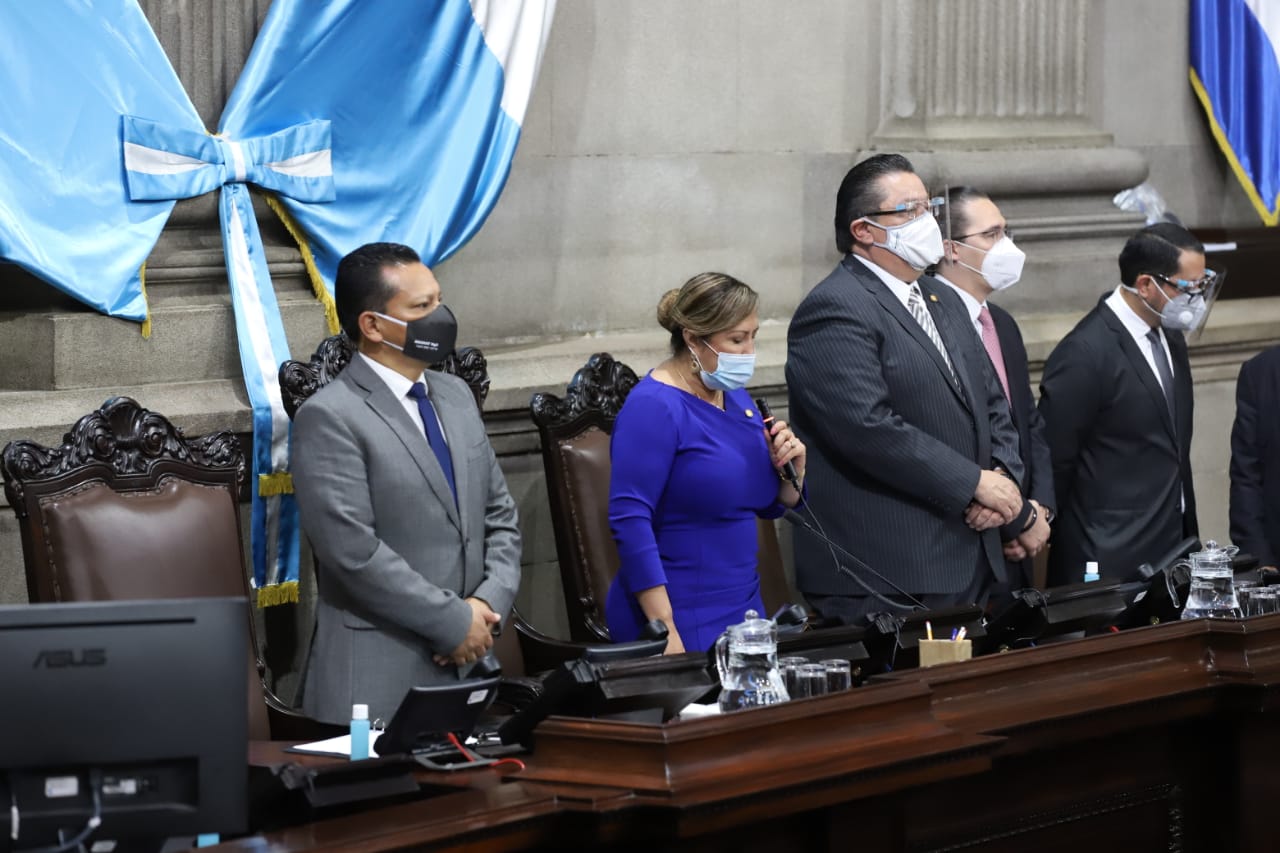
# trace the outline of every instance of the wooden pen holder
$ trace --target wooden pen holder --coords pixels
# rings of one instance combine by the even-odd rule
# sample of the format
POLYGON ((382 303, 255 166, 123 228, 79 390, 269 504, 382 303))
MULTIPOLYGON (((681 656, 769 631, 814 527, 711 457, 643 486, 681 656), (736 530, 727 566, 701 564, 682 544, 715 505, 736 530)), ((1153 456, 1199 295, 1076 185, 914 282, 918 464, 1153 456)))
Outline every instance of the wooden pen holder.
POLYGON ((920 666, 925 667, 946 663, 970 660, 972 656, 972 640, 965 639, 957 641, 945 640, 932 640, 922 639, 918 641, 920 666))

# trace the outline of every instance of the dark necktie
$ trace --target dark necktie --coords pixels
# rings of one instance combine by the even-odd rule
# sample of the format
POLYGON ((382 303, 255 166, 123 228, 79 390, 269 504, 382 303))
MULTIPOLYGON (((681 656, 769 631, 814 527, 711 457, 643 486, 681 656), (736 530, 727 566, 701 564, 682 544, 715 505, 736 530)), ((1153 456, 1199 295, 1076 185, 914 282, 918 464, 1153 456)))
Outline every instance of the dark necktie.
POLYGON ((1171 418, 1176 423, 1173 380, 1171 369, 1168 358, 1162 345, 1159 328, 1152 328, 1146 336, 1150 343, 1157 373, 1163 389, 1171 418))
POLYGON ((438 461, 455 499, 455 506, 457 501, 457 494, 453 468, 448 446, 444 437, 433 406, 429 399, 424 383, 414 383, 408 394, 415 399, 423 422, 425 435, 438 461))

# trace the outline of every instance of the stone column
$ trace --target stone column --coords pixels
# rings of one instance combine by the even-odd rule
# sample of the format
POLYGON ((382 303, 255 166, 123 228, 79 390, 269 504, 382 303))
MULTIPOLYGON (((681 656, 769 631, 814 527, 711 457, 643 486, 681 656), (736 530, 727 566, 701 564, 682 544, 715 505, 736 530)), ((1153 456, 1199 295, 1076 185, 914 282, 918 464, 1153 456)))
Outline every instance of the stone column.
POLYGON ((1117 210, 1110 200, 1119 191, 1143 181, 1148 167, 1140 153, 1115 147, 1111 136, 1095 124, 1097 48, 1090 40, 1094 0, 900 0, 878 4, 880 60, 878 123, 870 139, 874 151, 903 151, 911 158, 932 190, 968 183, 991 194, 1018 233, 1029 260, 1023 284, 1000 300, 1018 309, 1060 310, 1090 306, 1102 289, 1117 281, 1115 261, 1124 239, 1142 224, 1142 218, 1117 210))

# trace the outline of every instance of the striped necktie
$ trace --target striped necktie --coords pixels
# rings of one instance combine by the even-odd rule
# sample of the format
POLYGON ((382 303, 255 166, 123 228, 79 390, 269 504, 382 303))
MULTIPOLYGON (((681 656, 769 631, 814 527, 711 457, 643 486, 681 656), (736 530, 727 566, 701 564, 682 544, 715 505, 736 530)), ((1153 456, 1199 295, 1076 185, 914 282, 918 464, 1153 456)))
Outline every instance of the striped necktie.
POLYGON ((922 293, 917 283, 912 282, 909 287, 908 309, 942 356, 954 383, 959 387, 960 383, 945 346, 930 314, 925 306, 922 293))

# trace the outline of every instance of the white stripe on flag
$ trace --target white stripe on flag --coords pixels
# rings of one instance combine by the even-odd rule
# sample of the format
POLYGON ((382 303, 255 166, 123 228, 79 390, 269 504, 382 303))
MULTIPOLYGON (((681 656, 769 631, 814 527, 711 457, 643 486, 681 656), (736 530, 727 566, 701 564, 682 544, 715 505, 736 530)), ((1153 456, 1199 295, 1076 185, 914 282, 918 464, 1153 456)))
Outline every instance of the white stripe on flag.
POLYGON ((125 141, 124 146, 124 161, 126 170, 144 174, 165 175, 184 174, 206 166, 210 164, 196 158, 147 147, 125 141))
POLYGON ((1244 4, 1257 20, 1260 26, 1270 43, 1275 56, 1280 60, 1280 4, 1272 0, 1244 0, 1244 4))
MULTIPOLYGON (((241 289, 243 296, 242 302, 260 382, 271 406, 272 427, 271 444, 271 460, 273 472, 287 470, 289 458, 288 447, 289 423, 284 410, 280 388, 277 380, 277 365, 285 359, 277 359, 271 347, 271 338, 262 307, 260 291, 254 273, 238 205, 230 204, 231 222, 228 230, 230 245, 226 248, 234 270, 233 286, 241 289)), ((246 376, 246 381, 251 381, 251 377, 246 376)))
POLYGON ((556 0, 523 0, 517 3, 510 0, 470 0, 474 19, 482 30, 486 45, 502 65, 504 72, 504 89, 501 101, 501 109, 518 124, 522 124, 554 17, 556 0))
POLYGON ((267 163, 266 167, 283 174, 300 178, 320 178, 332 176, 331 149, 323 150, 300 155, 276 162, 267 163))
POLYGON ((234 182, 244 182, 247 176, 246 163, 241 143, 229 140, 223 140, 230 152, 232 157, 234 172, 234 182))

